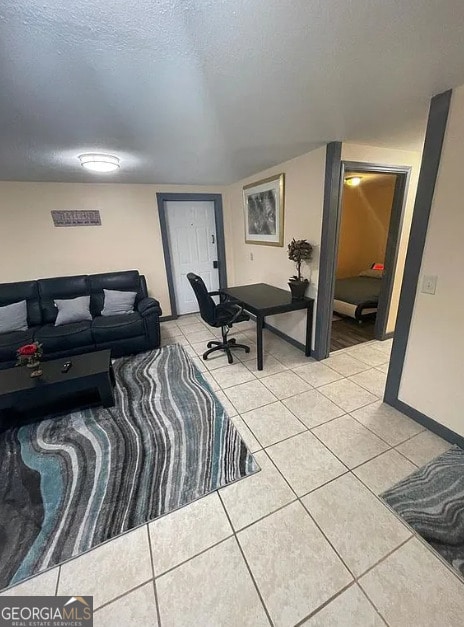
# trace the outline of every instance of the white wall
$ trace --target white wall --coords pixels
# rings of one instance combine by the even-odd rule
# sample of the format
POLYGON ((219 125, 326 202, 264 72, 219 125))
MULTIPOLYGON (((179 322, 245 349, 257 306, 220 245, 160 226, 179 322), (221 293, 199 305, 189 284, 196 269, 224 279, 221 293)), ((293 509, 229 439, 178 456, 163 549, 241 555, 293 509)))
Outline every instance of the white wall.
POLYGON ((450 109, 423 257, 399 394, 399 399, 464 437, 464 392, 463 377, 464 335, 461 331, 464 313, 463 274, 464 262, 464 210, 462 188, 462 166, 464 154, 464 86, 453 91, 450 109), (438 282, 435 296, 421 293, 423 275, 438 275, 438 282))
MULTIPOLYGON (((304 276, 312 281, 307 296, 317 297, 318 270, 318 261, 321 233, 326 149, 325 146, 318 149, 242 180, 225 189, 225 218, 226 240, 230 244, 227 251, 229 285, 236 285, 265 282, 288 290, 288 279, 295 273, 294 264, 287 258, 287 244, 294 237, 298 239, 306 239, 316 246, 315 257, 309 268, 306 264, 302 269, 304 276), (277 174, 285 172, 285 196, 284 247, 245 244, 243 201, 243 185, 277 174)), ((303 344, 305 340, 305 312, 300 311, 269 317, 268 322, 303 344)))
POLYGON ((139 185, 0 182, 0 282, 7 282, 64 275, 83 274, 130 269, 137 269, 146 276, 150 293, 160 300, 164 315, 170 315, 170 308, 156 197, 157 192, 198 192, 221 193, 223 188, 210 187, 139 185), (62 210, 97 209, 101 212, 102 226, 59 228, 53 226, 50 210, 62 210))
POLYGON ((361 145, 348 143, 342 143, 342 160, 349 161, 367 162, 387 165, 408 166, 412 167, 404 213, 404 219, 400 242, 390 308, 387 325, 387 332, 394 332, 402 280, 412 218, 422 155, 422 152, 412 152, 394 149, 361 145))

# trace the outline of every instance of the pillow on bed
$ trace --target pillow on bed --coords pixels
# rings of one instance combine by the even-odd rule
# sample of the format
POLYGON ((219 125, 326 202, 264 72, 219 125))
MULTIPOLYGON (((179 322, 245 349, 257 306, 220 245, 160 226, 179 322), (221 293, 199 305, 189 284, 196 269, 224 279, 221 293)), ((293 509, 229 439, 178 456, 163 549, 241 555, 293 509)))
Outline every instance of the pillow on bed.
POLYGON ((367 270, 360 272, 358 276, 361 277, 365 277, 381 279, 383 278, 383 270, 381 270, 367 269, 367 270))

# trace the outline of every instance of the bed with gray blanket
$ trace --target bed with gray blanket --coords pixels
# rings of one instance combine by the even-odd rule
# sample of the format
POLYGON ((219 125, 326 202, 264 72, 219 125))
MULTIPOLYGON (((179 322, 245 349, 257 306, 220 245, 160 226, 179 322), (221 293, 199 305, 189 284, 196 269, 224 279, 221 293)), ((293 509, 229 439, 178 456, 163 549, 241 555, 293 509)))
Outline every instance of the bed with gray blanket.
POLYGON ((374 317, 377 312, 379 296, 382 284, 383 272, 371 269, 361 272, 359 276, 340 279, 337 279, 335 283, 334 306, 333 305, 334 312, 343 316, 349 316, 361 322, 366 319, 374 317))

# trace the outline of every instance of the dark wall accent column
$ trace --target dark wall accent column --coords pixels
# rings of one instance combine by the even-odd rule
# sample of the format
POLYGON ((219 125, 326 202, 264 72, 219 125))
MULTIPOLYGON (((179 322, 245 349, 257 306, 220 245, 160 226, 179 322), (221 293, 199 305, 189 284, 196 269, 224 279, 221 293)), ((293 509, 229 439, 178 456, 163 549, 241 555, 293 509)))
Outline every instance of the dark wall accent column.
POLYGON ((329 357, 330 327, 332 319, 332 305, 334 294, 334 279, 337 260, 337 237, 339 214, 338 208, 340 195, 341 173, 341 156, 342 142, 332 142, 327 145, 326 156, 322 232, 319 265, 319 277, 317 299, 314 357, 319 360, 329 357))
MULTIPOLYGON (((431 101, 421 166, 407 253, 393 345, 384 399, 388 403, 394 406, 398 405, 398 395, 402 374, 416 296, 417 288, 436 182, 441 156, 452 92, 449 90, 433 97, 431 101)), ((401 403, 403 412, 409 406, 401 403)), ((412 418, 418 417, 410 414, 412 418)))

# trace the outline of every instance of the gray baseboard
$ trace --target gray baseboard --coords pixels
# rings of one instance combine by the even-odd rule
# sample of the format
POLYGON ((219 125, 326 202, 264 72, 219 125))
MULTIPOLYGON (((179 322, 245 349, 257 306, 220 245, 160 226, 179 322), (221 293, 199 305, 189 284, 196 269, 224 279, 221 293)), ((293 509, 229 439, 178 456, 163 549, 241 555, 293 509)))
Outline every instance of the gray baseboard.
POLYGON ((174 320, 178 319, 179 316, 177 314, 176 316, 172 315, 169 315, 165 316, 161 316, 159 320, 161 321, 159 322, 165 322, 174 320))
POLYGON ((395 397, 390 399, 385 399, 385 402, 428 429, 432 432, 453 444, 455 444, 464 449, 464 437, 460 435, 429 417, 395 397))
POLYGON ((273 333, 282 339, 283 339, 289 343, 293 346, 302 351, 305 352, 305 345, 299 342, 273 326, 266 323, 264 328, 268 329, 273 333))

